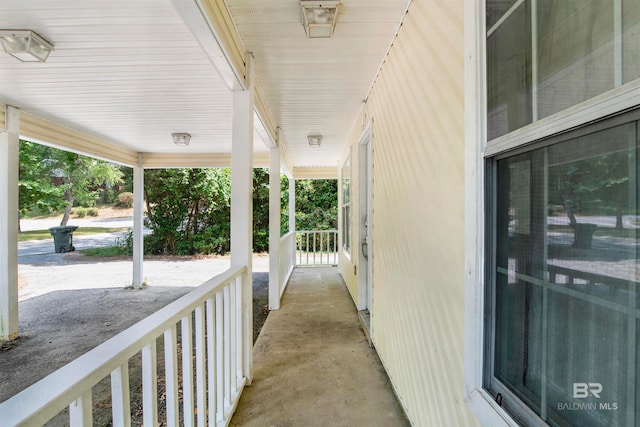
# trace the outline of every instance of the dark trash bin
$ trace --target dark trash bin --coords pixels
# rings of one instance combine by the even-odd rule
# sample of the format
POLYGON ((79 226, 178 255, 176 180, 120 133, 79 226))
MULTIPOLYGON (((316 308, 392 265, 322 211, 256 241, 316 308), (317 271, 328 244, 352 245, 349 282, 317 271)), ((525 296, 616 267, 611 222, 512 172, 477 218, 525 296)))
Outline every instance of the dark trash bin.
POLYGON ((58 226, 49 228, 49 230, 54 239, 55 253, 64 253, 76 250, 73 244, 72 233, 79 227, 77 226, 58 226))
POLYGON ((597 228, 597 224, 583 223, 577 223, 573 225, 574 231, 574 241, 572 245, 575 249, 589 249, 592 247, 592 243, 593 235, 597 228))

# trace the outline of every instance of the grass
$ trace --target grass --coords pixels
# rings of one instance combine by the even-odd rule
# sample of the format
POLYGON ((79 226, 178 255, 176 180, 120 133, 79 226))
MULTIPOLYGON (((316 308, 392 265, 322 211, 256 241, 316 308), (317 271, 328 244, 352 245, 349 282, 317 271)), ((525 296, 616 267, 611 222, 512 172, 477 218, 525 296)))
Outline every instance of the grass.
POLYGON ((98 257, 110 257, 131 256, 125 249, 119 246, 111 246, 107 247, 102 247, 85 249, 78 251, 87 256, 98 257))
MULTIPOLYGON (((76 230, 73 233, 74 236, 83 235, 87 235, 103 233, 122 232, 126 231, 130 228, 126 227, 109 228, 99 227, 81 227, 76 230)), ((20 233, 18 237, 18 241, 43 240, 52 238, 50 231, 47 229, 45 230, 41 230, 25 231, 20 233)))

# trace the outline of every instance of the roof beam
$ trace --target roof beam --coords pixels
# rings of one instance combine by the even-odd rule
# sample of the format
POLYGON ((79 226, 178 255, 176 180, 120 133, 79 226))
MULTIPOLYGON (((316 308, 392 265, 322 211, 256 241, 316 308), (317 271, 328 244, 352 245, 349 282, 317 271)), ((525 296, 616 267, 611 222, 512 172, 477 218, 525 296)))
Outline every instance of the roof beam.
POLYGON ((20 136, 30 141, 51 146, 84 155, 129 166, 135 166, 137 162, 137 153, 113 142, 52 122, 20 110, 20 136))
POLYGON ((224 14, 226 8, 222 9, 216 0, 171 0, 172 4, 211 61, 221 77, 232 91, 242 90, 246 87, 245 76, 245 65, 243 59, 233 61, 237 54, 234 50, 240 47, 244 53, 243 45, 237 46, 229 30, 223 31, 227 28, 223 25, 226 21, 224 14))
POLYGON ((338 167, 298 167, 293 169, 293 174, 295 179, 338 179, 338 167))
MULTIPOLYGON (((146 169, 177 168, 231 168, 231 153, 191 153, 187 154, 169 153, 142 153, 142 167, 146 169)), ((253 153, 253 168, 265 168, 269 166, 269 153, 253 153)))

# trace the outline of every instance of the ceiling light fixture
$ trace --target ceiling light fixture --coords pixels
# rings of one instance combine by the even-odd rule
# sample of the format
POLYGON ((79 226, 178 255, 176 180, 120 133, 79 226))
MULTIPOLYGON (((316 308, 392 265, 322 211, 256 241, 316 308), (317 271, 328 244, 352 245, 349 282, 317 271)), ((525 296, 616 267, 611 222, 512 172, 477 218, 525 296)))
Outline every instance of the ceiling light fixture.
POLYGON ((172 133, 173 142, 177 145, 180 146, 188 146, 191 138, 191 135, 187 133, 172 133))
POLYGON ((45 62, 47 58, 53 49, 53 44, 46 40, 36 33, 30 30, 0 30, 0 42, 5 52, 13 56, 23 62, 45 62))
POLYGON ((316 148, 320 147, 323 136, 319 134, 312 134, 314 135, 307 135, 309 146, 312 147, 316 148))
POLYGON ((302 16, 302 23, 305 29, 306 34, 308 38, 331 38, 333 34, 340 5, 340 1, 323 1, 301 0, 302 16))

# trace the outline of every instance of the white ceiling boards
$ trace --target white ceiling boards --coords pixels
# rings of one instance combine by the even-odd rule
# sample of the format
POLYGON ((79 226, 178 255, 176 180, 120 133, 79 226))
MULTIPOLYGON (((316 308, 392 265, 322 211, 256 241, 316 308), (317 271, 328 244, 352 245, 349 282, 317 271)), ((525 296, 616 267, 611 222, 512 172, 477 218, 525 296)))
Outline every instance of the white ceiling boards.
MULTIPOLYGON (((337 156, 368 92, 407 7, 407 0, 386 0, 382 1, 342 0, 338 10, 333 38, 308 38, 304 30, 300 0, 200 0, 196 1, 136 0, 42 2, 35 0, 3 0, 0 4, 0 30, 30 29, 55 46, 45 62, 24 63, 0 50, 0 103, 14 106, 29 114, 88 134, 133 152, 168 154, 218 154, 231 152, 231 111, 232 93, 228 83, 229 77, 216 68, 216 60, 184 14, 203 16, 202 21, 213 27, 214 33, 234 32, 240 48, 253 54, 259 102, 266 110, 272 125, 279 127, 280 145, 292 168, 337 167, 337 156), (207 15, 212 4, 229 15, 230 24, 223 29, 207 15), (174 145, 172 132, 192 135, 188 146, 174 145), (322 147, 310 149, 307 138, 311 134, 323 134, 322 147), (180 14, 173 5, 180 5, 180 14)), ((264 129, 256 129, 254 152, 267 153, 269 142, 264 129)))

